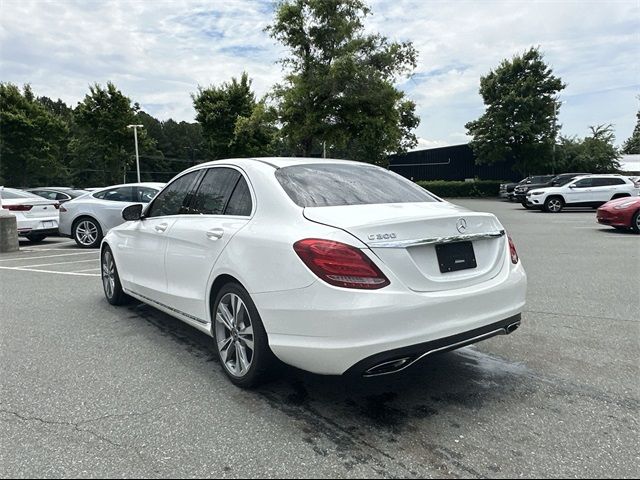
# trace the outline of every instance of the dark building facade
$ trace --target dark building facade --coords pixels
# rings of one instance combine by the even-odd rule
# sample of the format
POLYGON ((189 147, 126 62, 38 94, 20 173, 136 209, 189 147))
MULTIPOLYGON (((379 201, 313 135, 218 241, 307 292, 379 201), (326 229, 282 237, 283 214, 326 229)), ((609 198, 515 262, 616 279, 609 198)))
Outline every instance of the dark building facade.
POLYGON ((492 165, 476 165, 474 153, 468 144, 459 145, 414 151, 399 155, 394 155, 389 158, 389 169, 405 177, 415 181, 426 180, 462 180, 476 178, 483 180, 519 180, 523 177, 513 169, 513 161, 508 160, 492 165))

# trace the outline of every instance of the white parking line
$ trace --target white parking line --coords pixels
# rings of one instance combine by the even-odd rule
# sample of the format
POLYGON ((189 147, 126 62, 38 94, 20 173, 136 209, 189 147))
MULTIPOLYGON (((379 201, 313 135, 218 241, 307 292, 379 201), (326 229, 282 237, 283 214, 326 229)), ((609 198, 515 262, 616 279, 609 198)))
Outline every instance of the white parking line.
POLYGON ((44 264, 29 265, 10 267, 13 268, 19 269, 24 268, 29 268, 49 266, 68 264, 88 262, 96 262, 100 259, 96 258, 92 258, 92 259, 83 260, 79 260, 63 262, 48 263, 44 264))
POLYGON ((12 261, 21 260, 28 260, 48 258, 79 255, 96 254, 96 251, 88 251, 86 252, 68 253, 64 254, 48 255, 44 256, 26 257, 16 257, 4 259, 0 259, 0 262, 12 261))
POLYGON ((83 276, 100 277, 100 274, 86 273, 69 272, 65 272, 46 270, 31 269, 27 268, 14 267, 10 267, 0 266, 0 270, 9 270, 31 272, 53 274, 83 276))
POLYGON ((62 242, 50 244, 27 247, 30 249, 35 250, 47 251, 46 250, 54 249, 61 246, 75 244, 76 242, 72 240, 70 241, 62 242))
POLYGON ((101 270, 101 267, 97 267, 95 268, 80 270, 79 269, 76 273, 86 272, 90 271, 101 270))

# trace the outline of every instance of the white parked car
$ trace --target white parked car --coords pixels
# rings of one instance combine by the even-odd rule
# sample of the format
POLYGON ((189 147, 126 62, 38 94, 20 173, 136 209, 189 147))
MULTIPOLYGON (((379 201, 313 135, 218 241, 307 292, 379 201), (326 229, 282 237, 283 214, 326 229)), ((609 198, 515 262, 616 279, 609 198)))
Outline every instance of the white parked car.
POLYGON ((122 211, 128 222, 110 230, 101 247, 102 280, 107 301, 118 306, 131 296, 174 316, 213 337, 225 373, 238 386, 251 386, 260 381, 275 357, 288 364, 319 374, 376 376, 400 371, 432 353, 454 349, 497 335, 510 333, 519 326, 525 301, 526 275, 511 240, 494 214, 473 212, 442 200, 393 172, 367 164, 336 160, 264 158, 215 161, 188 169, 170 182, 145 209, 137 204, 122 211))
POLYGON ((640 190, 639 185, 627 177, 615 174, 603 174, 599 175, 586 175, 580 176, 561 186, 533 189, 527 193, 527 206, 534 208, 539 208, 547 212, 558 213, 565 207, 591 207, 596 208, 613 199, 639 195, 640 190))
POLYGON ((20 190, 9 188, 0 188, 0 204, 3 209, 7 210, 16 216, 18 235, 23 236, 33 242, 41 242, 46 236, 58 234, 59 214, 59 203, 56 201, 48 200, 36 195, 20 190))
POLYGON ((59 230, 61 235, 73 238, 79 247, 88 248, 94 248, 99 246, 104 235, 112 228, 124 222, 122 218, 122 208, 134 203, 148 203, 165 184, 159 183, 135 183, 111 186, 104 188, 65 203, 60 208, 60 221, 59 230))

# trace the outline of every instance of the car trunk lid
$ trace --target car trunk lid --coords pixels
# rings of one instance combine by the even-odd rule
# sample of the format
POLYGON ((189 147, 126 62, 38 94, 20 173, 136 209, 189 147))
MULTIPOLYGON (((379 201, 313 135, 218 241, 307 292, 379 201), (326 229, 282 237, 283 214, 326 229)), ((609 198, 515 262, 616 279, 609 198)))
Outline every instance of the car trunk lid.
POLYGON ((316 207, 304 208, 304 217, 311 221, 339 228, 351 234, 367 245, 394 274, 410 289, 421 292, 446 290, 471 286, 488 280, 498 275, 503 266, 507 248, 504 229, 493 214, 474 212, 446 202, 420 203, 410 203, 316 207), (469 253, 469 245, 459 245, 463 242, 470 242, 475 258, 475 267, 471 262, 454 271, 447 271, 443 264, 459 268, 469 253), (457 244, 453 249, 463 250, 462 255, 442 246, 457 244))

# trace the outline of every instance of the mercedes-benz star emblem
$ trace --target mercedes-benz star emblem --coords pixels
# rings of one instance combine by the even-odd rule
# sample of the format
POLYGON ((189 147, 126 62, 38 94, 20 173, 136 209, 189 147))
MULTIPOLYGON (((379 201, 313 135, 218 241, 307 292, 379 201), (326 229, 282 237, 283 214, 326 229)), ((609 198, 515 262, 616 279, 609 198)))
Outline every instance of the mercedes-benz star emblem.
POLYGON ((467 229, 467 221, 463 218, 459 218, 456 224, 456 226, 457 230, 461 233, 464 233, 467 229))

